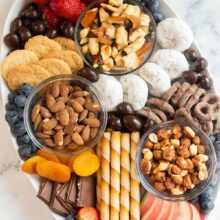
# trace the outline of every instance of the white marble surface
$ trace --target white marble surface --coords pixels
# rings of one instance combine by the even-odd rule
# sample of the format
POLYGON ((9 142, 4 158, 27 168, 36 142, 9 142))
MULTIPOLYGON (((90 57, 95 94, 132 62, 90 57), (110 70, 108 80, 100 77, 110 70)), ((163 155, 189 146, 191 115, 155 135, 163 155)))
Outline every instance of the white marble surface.
MULTIPOLYGON (((39 220, 37 219, 46 220, 52 220, 53 218, 45 205, 37 199, 34 191, 28 179, 20 170, 19 160, 10 140, 9 129, 4 121, 4 117, 2 113, 2 104, 0 107, 0 138, 1 142, 0 165, 0 219, 9 220, 39 220)), ((220 93, 220 64, 219 60, 220 54, 220 46, 219 42, 220 36, 220 15, 219 11, 220 7, 220 0, 167 0, 171 5, 191 27, 194 33, 195 38, 201 48, 203 53, 208 60, 211 71, 212 72, 218 93, 220 93)), ((3 25, 4 19, 13 0, 0 0, 0 35, 3 25)), ((214 220, 219 219, 218 215, 219 205, 218 203, 209 219, 214 220)))

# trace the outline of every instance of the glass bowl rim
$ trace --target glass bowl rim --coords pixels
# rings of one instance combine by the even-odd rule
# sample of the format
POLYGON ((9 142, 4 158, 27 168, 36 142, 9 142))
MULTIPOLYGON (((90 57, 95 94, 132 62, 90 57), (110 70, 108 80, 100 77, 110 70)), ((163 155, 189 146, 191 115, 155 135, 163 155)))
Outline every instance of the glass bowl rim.
POLYGON ((126 71, 121 72, 123 73, 112 73, 112 71, 106 72, 103 71, 99 68, 94 68, 87 60, 82 52, 80 48, 78 34, 80 33, 78 33, 80 29, 81 21, 86 12, 91 9, 99 2, 101 1, 99 0, 95 0, 95 1, 88 5, 82 12, 78 18, 75 26, 74 35, 75 43, 77 52, 79 53, 86 65, 94 71, 100 74, 115 76, 121 76, 125 75, 130 74, 139 70, 140 69, 148 62, 152 55, 155 49, 156 45, 156 23, 151 13, 148 8, 142 5, 138 2, 135 0, 125 0, 131 2, 132 4, 137 5, 143 10, 147 11, 148 15, 153 23, 153 27, 154 27, 153 31, 155 32, 154 40, 153 41, 153 45, 151 49, 151 51, 145 60, 137 67, 133 69, 126 71))
POLYGON ((107 110, 105 106, 101 95, 97 88, 90 82, 86 79, 81 77, 81 76, 76 75, 62 74, 64 75, 59 75, 53 76, 43 81, 34 88, 28 98, 25 105, 24 112, 24 122, 26 130, 30 138, 37 147, 37 148, 46 150, 47 151, 51 152, 58 156, 63 157, 77 155, 82 153, 87 150, 89 150, 97 144, 104 132, 106 128, 107 124, 107 110), (32 122, 29 120, 30 116, 29 113, 31 113, 30 108, 31 103, 34 98, 38 93, 40 91, 46 86, 50 85, 52 82, 57 81, 61 81, 64 80, 70 81, 74 80, 78 80, 90 88, 92 93, 96 98, 101 106, 101 111, 103 115, 103 121, 100 127, 99 131, 97 135, 89 144, 90 145, 85 145, 82 149, 71 152, 64 152, 54 151, 48 147, 42 145, 32 132, 32 130, 33 130, 31 126, 32 122))
POLYGON ((204 131, 199 128, 195 126, 190 122, 188 121, 175 120, 171 120, 169 121, 160 123, 160 124, 155 125, 146 132, 144 134, 139 141, 135 157, 136 165, 136 170, 137 176, 143 188, 154 195, 166 200, 171 201, 178 201, 191 200, 193 199, 203 192, 208 186, 215 172, 216 168, 216 158, 215 149, 211 141, 204 131), (200 190, 196 190, 192 193, 186 195, 186 191, 184 194, 176 196, 171 194, 167 194, 167 195, 155 189, 155 188, 147 179, 140 169, 140 162, 142 158, 141 156, 142 154, 143 144, 146 140, 146 139, 149 135, 149 134, 153 132, 161 127, 162 128, 165 126, 173 125, 175 124, 179 124, 182 126, 190 126, 195 132, 200 134, 200 138, 202 139, 206 139, 208 143, 208 148, 210 151, 210 155, 214 157, 210 160, 210 170, 208 178, 205 181, 201 182, 202 186, 200 190))

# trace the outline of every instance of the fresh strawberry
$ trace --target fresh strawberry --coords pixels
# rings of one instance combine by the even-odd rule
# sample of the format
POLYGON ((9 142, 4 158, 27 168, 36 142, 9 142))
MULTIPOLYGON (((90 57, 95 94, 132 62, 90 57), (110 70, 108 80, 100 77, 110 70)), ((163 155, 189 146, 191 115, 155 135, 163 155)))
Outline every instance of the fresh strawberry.
POLYGON ((42 5, 45 5, 49 3, 49 0, 33 0, 34 3, 42 5))
POLYGON ((98 210, 94 208, 90 207, 83 207, 85 208, 81 208, 78 213, 77 216, 79 219, 88 220, 100 220, 100 216, 98 210))
POLYGON ((63 17, 70 20, 71 21, 75 22, 82 11, 85 9, 86 5, 82 2, 79 0, 51 0, 50 2, 50 6, 53 12, 58 16, 63 17))
POLYGON ((57 27, 61 20, 58 16, 56 16, 50 8, 46 6, 43 6, 42 8, 42 12, 44 15, 45 19, 49 25, 53 27, 57 27))

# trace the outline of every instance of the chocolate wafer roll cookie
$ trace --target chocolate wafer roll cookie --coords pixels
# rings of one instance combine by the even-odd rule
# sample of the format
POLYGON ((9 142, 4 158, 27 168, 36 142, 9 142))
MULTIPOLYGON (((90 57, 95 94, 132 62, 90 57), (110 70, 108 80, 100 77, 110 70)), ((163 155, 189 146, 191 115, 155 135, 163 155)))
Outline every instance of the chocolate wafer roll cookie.
POLYGON ((121 138, 121 134, 122 133, 113 131, 112 133, 111 144, 111 186, 110 207, 111 205, 110 212, 110 220, 119 220, 120 206, 120 158, 121 138))
POLYGON ((120 220, 127 220, 129 219, 130 201, 130 193, 129 195, 130 189, 130 134, 126 133, 122 133, 121 138, 121 181, 120 208, 120 220))
POLYGON ((101 153, 102 151, 101 160, 101 168, 102 166, 101 173, 101 193, 100 212, 100 218, 103 219, 109 219, 110 215, 110 158, 111 148, 110 144, 111 138, 111 133, 109 132, 105 132, 101 140, 101 153))
POLYGON ((131 151, 130 155, 131 163, 130 182, 130 208, 131 206, 130 213, 130 219, 133 220, 139 220, 140 218, 140 183, 138 179, 137 178, 135 164, 135 157, 138 143, 140 139, 140 133, 138 132, 132 132, 131 135, 131 151))
MULTIPOLYGON (((96 192, 97 207, 100 211, 101 197, 101 165, 99 169, 97 172, 97 177, 96 192)), ((99 143, 97 145, 96 149, 96 153, 100 160, 101 160, 102 153, 101 150, 101 141, 99 141, 99 143)))

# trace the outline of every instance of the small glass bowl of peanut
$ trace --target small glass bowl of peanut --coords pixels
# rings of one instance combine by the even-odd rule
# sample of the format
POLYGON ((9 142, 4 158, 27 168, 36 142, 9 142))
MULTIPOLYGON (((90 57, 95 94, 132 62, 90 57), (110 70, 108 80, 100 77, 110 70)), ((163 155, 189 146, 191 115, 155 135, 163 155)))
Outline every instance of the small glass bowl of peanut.
POLYGON ((148 130, 143 136, 139 143, 136 158, 136 167, 137 173, 142 185, 146 190, 163 199, 173 201, 190 200, 196 197, 208 186, 216 168, 216 159, 215 150, 207 135, 199 128, 186 121, 169 121, 157 125, 148 130))
POLYGON ((87 66, 103 74, 122 75, 136 71, 144 65, 150 57, 154 50, 156 39, 156 24, 149 10, 134 0, 96 0, 87 7, 78 18, 75 28, 75 40, 77 49, 87 66))
POLYGON ((107 122, 107 112, 102 100, 100 93, 97 90, 90 82, 80 76, 72 75, 58 75, 50 78, 44 81, 37 86, 29 97, 25 106, 24 115, 25 126, 28 134, 34 143, 39 149, 43 149, 51 151, 60 156, 67 156, 76 155, 95 146, 98 142, 105 130, 107 122))

